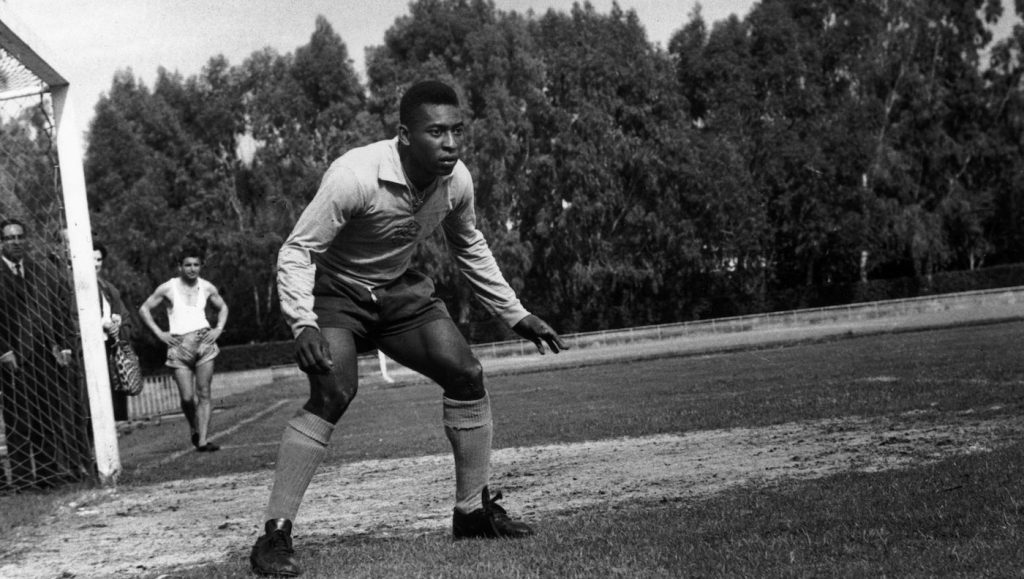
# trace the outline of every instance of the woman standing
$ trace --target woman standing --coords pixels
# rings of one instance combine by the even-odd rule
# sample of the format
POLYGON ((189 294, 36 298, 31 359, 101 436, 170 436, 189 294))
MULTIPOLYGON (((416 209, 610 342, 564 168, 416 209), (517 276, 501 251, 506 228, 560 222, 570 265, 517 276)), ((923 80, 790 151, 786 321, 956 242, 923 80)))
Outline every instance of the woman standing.
MULTIPOLYGON (((102 326, 106 336, 106 347, 109 360, 118 339, 130 340, 132 336, 132 326, 130 314, 125 306, 118 290, 101 275, 104 263, 108 254, 104 245, 94 242, 94 257, 99 290, 102 326)), ((113 367, 109 368, 115 422, 128 420, 128 413, 127 394, 116 387, 119 379, 113 367)))

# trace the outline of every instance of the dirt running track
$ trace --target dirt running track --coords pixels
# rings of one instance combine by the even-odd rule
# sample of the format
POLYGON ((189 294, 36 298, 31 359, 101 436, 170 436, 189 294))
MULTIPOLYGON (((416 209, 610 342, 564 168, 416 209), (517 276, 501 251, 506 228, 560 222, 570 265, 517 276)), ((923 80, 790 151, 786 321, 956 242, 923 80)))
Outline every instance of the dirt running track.
MULTIPOLYGON (((1024 421, 1014 417, 983 420, 970 413, 950 414, 916 413, 897 418, 845 419, 792 423, 763 428, 747 428, 499 450, 493 456, 493 485, 505 491, 505 505, 515 514, 535 520, 588 505, 703 497, 740 485, 762 485, 788 479, 808 479, 845 471, 875 471, 924 464, 957 455, 984 452, 1021 440, 1024 421)), ((0 578, 151 576, 178 568, 235 558, 241 560, 259 531, 259 520, 268 495, 272 472, 261 472, 84 493, 40 525, 23 531, 0 557, 0 578)), ((392 535, 448 532, 453 485, 451 457, 447 455, 404 459, 367 461, 325 468, 314 478, 306 502, 322 508, 300 511, 297 542, 350 534, 392 535)))

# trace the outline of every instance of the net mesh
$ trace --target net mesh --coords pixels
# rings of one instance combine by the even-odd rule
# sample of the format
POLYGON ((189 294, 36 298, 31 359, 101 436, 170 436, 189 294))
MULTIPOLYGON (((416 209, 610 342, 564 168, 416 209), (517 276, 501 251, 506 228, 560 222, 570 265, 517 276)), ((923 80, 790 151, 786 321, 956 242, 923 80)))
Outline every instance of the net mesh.
POLYGON ((0 264, 0 409, 0 435, 0 493, 57 486, 90 478, 95 470, 91 441, 87 393, 82 368, 78 327, 59 175, 51 99, 47 92, 11 98, 11 92, 43 84, 6 52, 0 51, 2 83, 8 97, 0 101, 0 217, 4 260, 0 264))
POLYGON ((28 93, 40 93, 46 90, 45 84, 6 49, 0 47, 0 99, 14 95, 28 93))

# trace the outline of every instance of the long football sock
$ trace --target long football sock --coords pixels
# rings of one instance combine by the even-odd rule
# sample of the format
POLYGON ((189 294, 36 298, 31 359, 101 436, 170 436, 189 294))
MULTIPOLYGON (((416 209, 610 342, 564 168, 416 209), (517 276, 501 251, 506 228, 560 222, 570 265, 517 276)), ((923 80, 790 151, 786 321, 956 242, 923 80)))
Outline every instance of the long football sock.
POLYGON ((334 426, 329 422, 304 410, 300 410, 287 424, 280 444, 273 485, 264 520, 283 518, 294 521, 303 497, 315 472, 323 460, 334 426))
POLYGON ((469 513, 482 507, 481 492, 488 483, 493 426, 489 397, 486 393, 482 399, 471 401, 459 401, 443 397, 443 421, 445 433, 453 448, 456 476, 456 509, 463 513, 469 513))

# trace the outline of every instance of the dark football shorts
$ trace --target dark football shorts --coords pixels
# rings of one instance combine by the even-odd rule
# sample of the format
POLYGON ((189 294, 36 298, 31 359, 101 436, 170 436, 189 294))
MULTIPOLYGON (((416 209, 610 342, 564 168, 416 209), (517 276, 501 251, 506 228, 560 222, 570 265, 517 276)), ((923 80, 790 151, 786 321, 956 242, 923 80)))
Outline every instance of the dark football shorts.
POLYGON ((430 278, 414 270, 408 270, 401 276, 385 286, 371 289, 360 285, 349 283, 328 275, 318 275, 314 288, 314 312, 317 316, 317 323, 320 327, 349 329, 354 334, 358 351, 363 352, 375 349, 373 343, 376 338, 395 336, 418 328, 438 319, 451 319, 443 301, 436 297, 434 284, 430 278))

